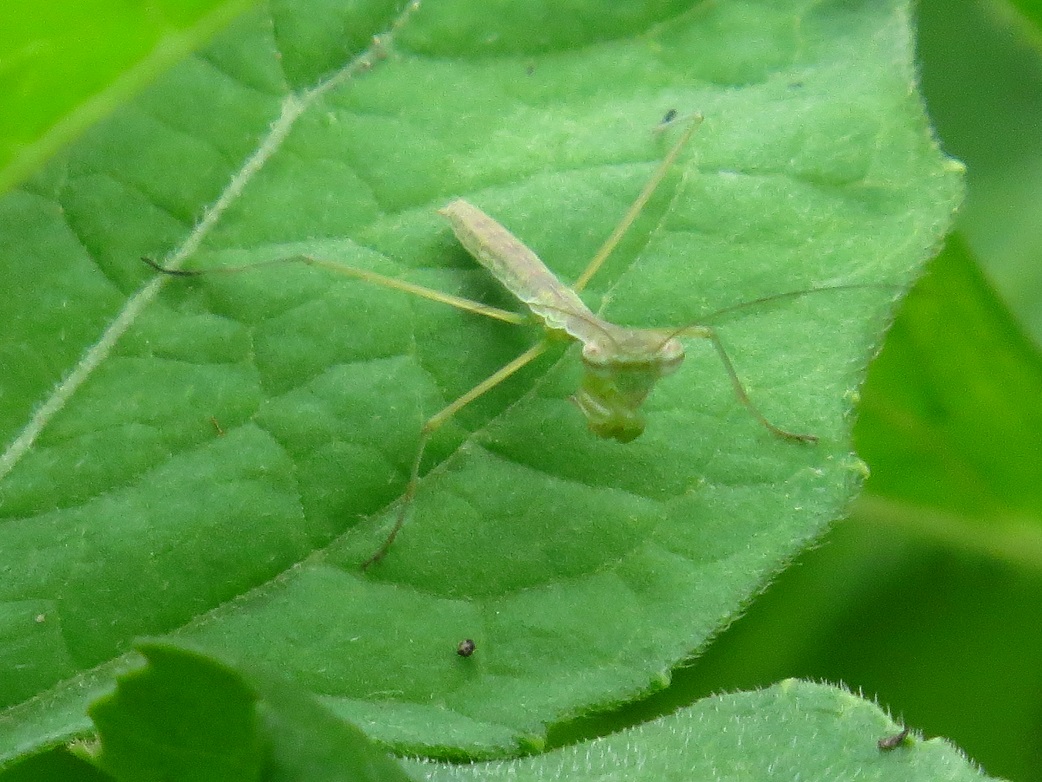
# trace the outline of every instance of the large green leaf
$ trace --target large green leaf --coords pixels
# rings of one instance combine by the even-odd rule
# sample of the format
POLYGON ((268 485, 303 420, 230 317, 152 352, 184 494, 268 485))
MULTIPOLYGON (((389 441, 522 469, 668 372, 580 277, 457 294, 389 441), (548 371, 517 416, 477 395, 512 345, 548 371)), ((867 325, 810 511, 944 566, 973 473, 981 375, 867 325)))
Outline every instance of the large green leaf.
POLYGON ((248 661, 276 666, 394 748, 457 756, 491 755, 539 745, 546 724, 666 685, 671 667, 700 648, 791 557, 841 511, 863 473, 849 446, 850 407, 895 298, 942 235, 959 195, 958 168, 936 150, 915 92, 905 3, 650 3, 637 6, 435 3, 398 13, 389 2, 327 7, 303 2, 246 18, 0 205, 4 234, 3 451, 2 610, 0 757, 87 729, 84 704, 130 663, 133 637, 169 633, 248 661), (155 276, 136 259, 144 254, 197 268, 246 264, 304 251, 503 305, 509 300, 458 246, 434 209, 462 195, 500 219, 566 280, 575 277, 634 197, 671 141, 653 128, 670 110, 706 116, 694 143, 590 289, 589 302, 624 325, 681 326, 720 308, 786 291, 856 285, 737 309, 716 323, 753 399, 777 424, 820 436, 816 447, 774 439, 737 401, 710 347, 692 343, 689 361, 651 395, 648 432, 628 445, 594 439, 569 400, 578 372, 575 352, 554 355, 466 409, 432 441, 410 521, 387 557, 364 574, 358 566, 381 542, 398 509, 423 420, 517 353, 538 335, 312 269, 287 266, 187 280, 155 276), (372 43, 345 56, 336 28, 372 43), (472 658, 455 654, 463 637, 477 642, 472 658))
POLYGON ((946 741, 908 736, 891 750, 881 748, 880 741, 899 739, 901 733, 878 707, 839 688, 788 679, 765 690, 715 696, 640 727, 533 758, 476 764, 460 768, 426 763, 409 764, 424 778, 436 782, 447 780, 509 780, 513 782, 538 782, 542 780, 595 780, 599 782, 684 782, 697 779, 761 781, 796 779, 829 782, 836 780, 941 780, 970 782, 987 778, 946 741))

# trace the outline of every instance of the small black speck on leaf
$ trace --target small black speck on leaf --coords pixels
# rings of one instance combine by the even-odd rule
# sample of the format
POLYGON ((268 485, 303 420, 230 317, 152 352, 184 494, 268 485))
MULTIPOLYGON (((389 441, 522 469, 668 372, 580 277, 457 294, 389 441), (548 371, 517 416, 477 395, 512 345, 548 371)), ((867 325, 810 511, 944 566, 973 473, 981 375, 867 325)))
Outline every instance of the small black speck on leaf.
POLYGON ((465 639, 458 644, 456 653, 462 657, 470 657, 474 652, 476 648, 475 642, 470 639, 465 639))

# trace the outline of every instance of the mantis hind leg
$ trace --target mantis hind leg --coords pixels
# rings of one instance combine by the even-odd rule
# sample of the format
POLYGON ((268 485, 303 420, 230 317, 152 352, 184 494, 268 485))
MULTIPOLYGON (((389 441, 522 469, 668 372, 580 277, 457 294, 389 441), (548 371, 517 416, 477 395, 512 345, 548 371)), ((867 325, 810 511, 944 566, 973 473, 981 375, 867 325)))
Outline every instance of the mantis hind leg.
POLYGON ((420 468, 427 445, 433 433, 445 422, 466 406, 517 372, 544 352, 550 344, 544 340, 530 348, 451 403, 426 421, 421 430, 420 440, 412 466, 408 483, 399 505, 395 521, 383 544, 360 566, 363 572, 379 561, 387 554, 405 523, 409 509, 418 489, 420 468))

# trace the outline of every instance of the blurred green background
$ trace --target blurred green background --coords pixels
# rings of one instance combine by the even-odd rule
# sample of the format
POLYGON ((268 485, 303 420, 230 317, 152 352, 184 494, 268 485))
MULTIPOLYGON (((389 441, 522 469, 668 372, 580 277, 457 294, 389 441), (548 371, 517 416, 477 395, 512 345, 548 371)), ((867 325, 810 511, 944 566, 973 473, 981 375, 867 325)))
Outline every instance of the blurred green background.
MULTIPOLYGON (((623 711, 561 726, 550 735, 557 744, 641 721, 713 692, 764 686, 789 676, 843 683, 884 705, 918 732, 949 737, 991 774, 1023 782, 1042 779, 1042 367, 1038 348, 1042 330, 1042 6, 1032 1, 922 0, 918 12, 922 88, 943 148, 967 164, 968 196, 954 233, 899 317, 864 390, 856 447, 873 472, 863 497, 815 550, 804 553, 702 657, 676 673, 672 687, 623 711)), ((204 38, 243 3, 195 3, 192 14, 174 14, 133 28, 148 38, 170 36, 163 55, 145 63, 151 74, 204 38)), ((144 74, 102 94, 103 99, 76 121, 56 124, 52 144, 63 143, 146 81, 144 74)), ((24 154, 27 167, 47 155, 51 143, 30 155, 19 145, 54 117, 30 117, 0 138, 3 162, 24 154)), ((0 68, 0 110, 33 86, 12 82, 12 70, 0 68)), ((0 51, 6 51, 3 29, 14 35, 0 11, 0 51)))
MULTIPOLYGON (((948 242, 906 304, 869 376, 855 433, 858 451, 873 471, 862 497, 815 550, 804 553, 703 656, 678 673, 671 688, 626 711, 602 719, 638 722, 710 693, 763 686, 789 676, 841 683, 877 701, 918 732, 949 737, 989 773, 1021 782, 1042 779, 1042 363, 1038 348, 1042 333, 1042 17, 1039 5, 968 0, 922 0, 917 11, 922 90, 944 150, 967 164, 967 199, 948 242)), ((591 720, 562 728, 556 739, 606 727, 591 720)))

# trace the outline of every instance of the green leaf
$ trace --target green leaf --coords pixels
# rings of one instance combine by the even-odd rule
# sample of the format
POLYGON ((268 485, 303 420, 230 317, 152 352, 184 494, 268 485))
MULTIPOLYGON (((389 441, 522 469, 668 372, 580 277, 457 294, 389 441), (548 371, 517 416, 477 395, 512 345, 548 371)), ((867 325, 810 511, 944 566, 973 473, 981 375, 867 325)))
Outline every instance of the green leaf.
POLYGON ((309 779, 349 779, 364 782, 408 780, 387 754, 375 748, 358 729, 341 722, 307 696, 267 672, 241 672, 204 655, 163 643, 140 644, 148 665, 120 677, 118 689, 90 707, 102 742, 98 763, 120 780, 178 779, 193 780, 309 779))
POLYGON ((52 748, 41 753, 23 759, 17 763, 0 771, 0 782, 52 782, 57 779, 66 782, 110 782, 113 778, 96 767, 88 760, 62 746, 52 748))
POLYGON ((96 0, 41 5, 23 0, 10 0, 0 7, 0 52, 4 52, 0 70, 0 193, 5 193, 93 123, 106 116, 171 65, 204 42, 250 4, 247 0, 203 0, 168 2, 161 0, 133 4, 96 0))
POLYGON ((416 773, 431 782, 443 780, 584 780, 642 782, 703 779, 748 781, 789 779, 816 780, 947 780, 951 782, 986 779, 954 747, 939 739, 926 740, 913 735, 890 751, 880 750, 879 741, 901 731, 875 706, 837 687, 788 680, 766 690, 717 696, 641 727, 534 758, 478 764, 462 768, 415 763, 416 773))
POLYGON ((168 634, 284 672, 321 697, 327 707, 398 750, 471 759, 539 747, 547 724, 667 685, 672 667, 701 648, 797 552, 841 512, 863 474, 849 444, 850 405, 896 298, 942 236, 959 196, 959 168, 936 150, 916 95, 905 3, 642 4, 638 6, 434 3, 395 14, 393 2, 324 7, 303 2, 246 17, 0 204, 4 235, 2 427, 2 611, 0 759, 87 729, 83 706, 131 663, 134 636, 168 634), (504 306, 510 301, 457 245, 435 209, 462 195, 502 221, 566 280, 574 279, 639 191, 671 141, 656 125, 670 111, 705 115, 695 141, 590 288, 588 302, 626 326, 683 326, 722 308, 789 291, 822 288, 818 293, 742 307, 714 321, 751 397, 773 422, 821 437, 812 448, 775 439, 738 403, 710 346, 691 343, 688 362, 650 395, 648 432, 629 445, 595 440, 568 399, 578 381, 575 351, 554 355, 469 406, 433 438, 409 522, 387 557, 364 574, 358 566, 383 541, 405 488, 423 421, 526 347, 538 335, 312 269, 288 266, 188 280, 153 276, 138 255, 198 268, 246 264, 307 252, 504 306), (349 54, 330 30, 345 27, 373 45, 349 54), (470 658, 455 653, 465 637, 477 644, 470 658))
POLYGON ((232 672, 208 660, 158 645, 141 648, 149 663, 148 667, 122 675, 117 691, 93 704, 89 710, 101 740, 100 765, 119 779, 258 780, 264 761, 264 743, 259 735, 255 699, 251 689, 232 672))

